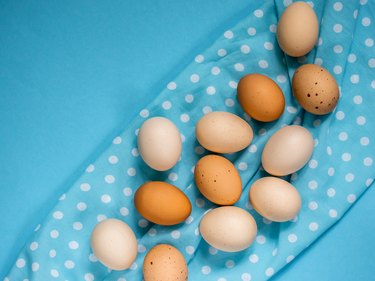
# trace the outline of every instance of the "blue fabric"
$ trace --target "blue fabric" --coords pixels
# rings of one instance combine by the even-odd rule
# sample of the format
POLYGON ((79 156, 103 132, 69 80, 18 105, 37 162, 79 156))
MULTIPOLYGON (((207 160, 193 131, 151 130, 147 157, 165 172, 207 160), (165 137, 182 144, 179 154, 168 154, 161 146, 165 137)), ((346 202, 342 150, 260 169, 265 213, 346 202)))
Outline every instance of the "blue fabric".
POLYGON ((122 277, 131 280, 141 280, 142 259, 146 251, 157 243, 166 242, 178 246, 189 262, 190 280, 251 280, 264 280, 271 276, 313 241, 339 218, 372 182, 374 174, 373 169, 374 150, 370 132, 374 125, 374 102, 373 60, 374 55, 371 28, 373 3, 367 3, 366 9, 356 3, 346 3, 342 10, 335 8, 334 2, 316 2, 314 7, 319 17, 324 17, 324 22, 321 26, 321 45, 306 58, 307 62, 323 63, 324 67, 335 73, 341 88, 342 97, 336 111, 328 116, 318 117, 303 113, 291 96, 289 80, 294 70, 299 64, 294 60, 288 58, 284 64, 282 54, 275 41, 274 26, 277 22, 277 16, 284 8, 281 2, 276 10, 272 2, 254 2, 249 16, 221 37, 168 85, 155 101, 144 110, 97 160, 87 170, 62 198, 21 254, 8 278, 12 280, 49 280, 51 275, 63 280, 89 279, 95 276, 95 280, 117 280, 122 277), (257 134, 251 146, 245 151, 229 157, 240 170, 244 186, 244 191, 238 206, 249 209, 256 218, 259 226, 258 239, 251 248, 236 255, 217 252, 202 241, 196 230, 203 212, 213 206, 200 196, 193 183, 191 170, 201 153, 194 136, 194 125, 204 113, 213 110, 225 110, 244 115, 235 100, 236 81, 247 72, 263 72, 276 80, 283 89, 287 103, 286 111, 278 122, 267 124, 256 123, 245 116, 257 134), (312 159, 307 166, 291 179, 301 193, 304 203, 300 215, 292 222, 280 224, 262 220, 247 203, 247 195, 250 183, 264 174, 259 168, 259 157, 265 142, 272 133, 283 125, 292 123, 301 123, 312 132, 316 140, 316 146, 312 159), (183 189, 194 204, 192 218, 182 225, 168 228, 147 224, 134 210, 132 199, 135 189, 143 182, 151 179, 166 180, 183 189), (140 244, 138 258, 131 271, 110 273, 91 256, 88 238, 94 225, 105 217, 123 218, 135 231, 140 244), (182 160, 174 169, 166 173, 156 173, 145 166, 137 153, 135 133, 145 118, 158 115, 166 116, 175 122, 184 136, 182 160), (74 270, 68 269, 75 263, 74 270), (358 16, 353 17, 357 8, 358 16), (337 24, 342 24, 342 30, 337 24))

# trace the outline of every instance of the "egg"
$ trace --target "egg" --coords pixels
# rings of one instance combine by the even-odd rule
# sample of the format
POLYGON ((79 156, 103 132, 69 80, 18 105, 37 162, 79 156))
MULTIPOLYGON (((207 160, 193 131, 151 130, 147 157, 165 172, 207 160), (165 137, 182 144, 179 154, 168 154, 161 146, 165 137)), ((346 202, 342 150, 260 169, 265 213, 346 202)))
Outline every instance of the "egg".
POLYGON ((162 117, 153 117, 144 122, 139 130, 138 137, 138 147, 139 153, 148 166, 158 171, 165 171, 171 169, 176 164, 180 157, 182 145, 180 133, 177 128, 169 119, 162 117))
POLYGON ((313 151, 314 145, 313 137, 308 130, 301 126, 295 125, 285 126, 274 133, 267 142, 262 153, 262 164, 265 171, 272 175, 279 176, 284 176, 295 172, 302 168, 307 163, 311 156, 313 151))
POLYGON ((237 170, 231 162, 222 156, 214 155, 207 155, 200 159, 195 166, 194 175, 195 183, 202 194, 210 201, 219 205, 232 205, 238 201, 241 195, 242 189, 242 184, 240 176, 237 170))
POLYGON ((285 105, 285 101, 283 93, 280 87, 270 78, 264 75, 255 73, 253 74, 249 74, 241 78, 238 84, 237 91, 237 96, 240 104, 244 111, 255 120, 266 122, 274 121, 282 115, 285 105))
POLYGON ((97 224, 92 232, 90 241, 93 252, 100 262, 112 270, 124 270, 129 268, 135 260, 137 255, 137 241, 134 233, 130 227, 125 223, 117 219, 106 219, 97 224))
POLYGON ((263 177, 253 183, 250 188, 249 197, 252 207, 261 215, 270 221, 283 222, 293 219, 298 213, 301 207, 301 198, 296 188, 288 182, 282 179, 274 177, 263 177))
POLYGON ((188 269, 187 264, 183 256, 179 250, 172 246, 167 244, 160 244, 155 246, 149 251, 145 257, 143 264, 143 273, 144 281, 188 281, 188 269))
POLYGON ((249 247, 255 239, 257 232, 257 226, 253 217, 246 211, 238 207, 232 206, 222 206, 214 209, 205 214, 200 223, 199 230, 204 240, 210 245, 225 252, 239 252, 249 247))
POLYGON ((277 38, 280 48, 288 55, 294 57, 300 57, 310 52, 313 48, 317 40, 319 32, 319 26, 318 19, 313 9, 310 5, 304 2, 295 2, 286 8, 282 14, 278 23, 277 30, 277 38))
POLYGON ((154 223, 161 225, 174 225, 182 222, 190 215, 192 208, 191 204, 187 196, 178 188, 168 183, 159 181, 150 181, 140 186, 136 192, 134 198, 135 207, 144 218, 154 223))
POLYGON ((253 130, 247 122, 236 115, 228 112, 222 112, 219 111, 213 112, 207 114, 200 119, 196 125, 196 136, 199 143, 208 150, 219 153, 233 153, 244 149, 250 144, 253 138, 253 130))
POLYGON ((339 90, 335 79, 328 71, 319 65, 309 64, 304 64, 295 71, 292 81, 292 85, 293 93, 299 104, 307 111, 313 114, 322 115, 332 112, 336 106, 339 99, 339 90))

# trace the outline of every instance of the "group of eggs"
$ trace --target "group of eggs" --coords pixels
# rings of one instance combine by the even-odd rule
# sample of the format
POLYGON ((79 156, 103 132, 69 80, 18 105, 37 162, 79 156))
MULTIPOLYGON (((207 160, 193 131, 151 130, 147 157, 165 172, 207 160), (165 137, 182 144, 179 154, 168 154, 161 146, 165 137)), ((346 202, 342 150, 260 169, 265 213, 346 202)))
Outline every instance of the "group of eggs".
MULTIPOLYGON (((232 205, 238 201, 242 192, 242 182, 236 167, 226 158, 217 154, 235 153, 249 146, 253 138, 253 130, 247 122, 236 115, 228 112, 211 112, 202 117, 195 126, 196 139, 207 150, 216 153, 204 156, 195 164, 194 177, 195 183, 203 197, 220 206, 205 213, 199 225, 200 233, 206 242, 217 249, 228 252, 242 251, 251 245, 257 234, 257 225, 250 213, 241 208, 232 205)), ((251 204, 258 213, 270 221, 283 222, 293 219, 301 208, 301 199, 297 190, 293 185, 279 177, 291 174, 302 168, 309 160, 313 152, 314 142, 312 136, 307 129, 299 125, 283 126, 271 136, 265 145, 261 160, 263 168, 270 175, 257 180, 250 186, 249 199, 251 204)), ((135 207, 144 218, 156 224, 168 226, 184 222, 190 215, 192 208, 189 198, 178 188, 168 183, 159 181, 150 181, 140 186, 134 196, 135 207)), ((165 117, 153 117, 144 122, 138 133, 138 150, 145 163, 153 169, 159 171, 169 170, 179 161, 182 148, 180 133, 175 125, 165 117)), ((108 219, 99 223, 94 229, 91 236, 91 246, 96 257, 110 269, 121 270, 129 268, 137 257, 137 241, 133 231, 126 223, 116 219, 108 219)), ((321 115, 331 112, 335 107, 339 98, 339 90, 335 80, 328 71, 318 65, 306 64, 296 70, 291 84, 294 96, 301 106, 310 113, 321 115)), ((237 91, 237 98, 244 111, 255 120, 269 122, 276 120, 283 114, 285 103, 283 92, 273 80, 262 74, 248 74, 239 81, 237 91)), ((293 57, 305 55, 315 46, 319 30, 317 18, 312 8, 304 2, 296 2, 286 9, 279 20, 277 38, 280 46, 285 53, 293 57)), ((186 262, 179 250, 169 244, 159 244, 148 251, 143 264, 144 281, 167 280, 188 280, 188 272, 186 262)))

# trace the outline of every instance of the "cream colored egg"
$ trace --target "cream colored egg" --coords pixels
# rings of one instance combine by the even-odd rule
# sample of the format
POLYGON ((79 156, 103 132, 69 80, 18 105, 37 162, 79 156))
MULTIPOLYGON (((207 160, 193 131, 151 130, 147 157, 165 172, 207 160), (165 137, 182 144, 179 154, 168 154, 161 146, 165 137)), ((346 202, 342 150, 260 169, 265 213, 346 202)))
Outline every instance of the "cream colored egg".
POLYGON ((188 270, 186 262, 183 256, 180 251, 176 248, 170 245, 166 244, 159 244, 150 250, 145 257, 143 265, 143 271, 144 281, 188 281, 188 270))
POLYGON ((205 214, 200 223, 199 229, 202 236, 207 243, 220 250, 227 252, 236 252, 241 251, 249 247, 255 239, 257 232, 257 226, 253 217, 246 211, 238 207, 232 206, 224 206, 212 210, 205 214))
POLYGON ((319 32, 319 25, 317 17, 312 7, 304 2, 295 2, 286 8, 282 14, 278 23, 277 30, 277 39, 280 47, 284 52, 290 56, 295 57, 303 56, 312 50, 317 40, 319 32))
POLYGON ((313 137, 308 130, 301 126, 295 125, 290 126, 285 126, 272 135, 266 144, 262 153, 262 163, 263 167, 269 174, 277 176, 284 176, 295 172, 302 168, 307 163, 311 156, 313 151, 314 145, 313 137))
POLYGON ((282 179, 274 177, 265 177, 256 181, 251 185, 249 195, 250 202, 253 208, 262 216, 269 220, 277 222, 284 222, 293 219, 298 213, 301 207, 301 198, 298 192, 294 186, 288 182, 282 179))
POLYGON ((162 117, 153 117, 144 122, 139 131, 138 138, 138 149, 141 156, 146 163, 148 165, 152 168, 159 171, 165 171, 171 169, 176 164, 180 157, 182 145, 180 133, 177 128, 169 119, 162 117))
POLYGON ((137 255, 137 241, 134 233, 130 227, 125 223, 116 219, 107 219, 97 224, 91 235, 91 246, 94 254, 99 260, 102 263, 109 268, 115 270, 124 270, 129 268, 135 260, 137 255))
POLYGON ((253 130, 247 122, 236 115, 228 112, 221 112, 212 112, 207 114, 200 119, 196 126, 196 136, 199 143, 208 150, 219 153, 233 153, 244 149, 250 144, 253 138, 253 130))

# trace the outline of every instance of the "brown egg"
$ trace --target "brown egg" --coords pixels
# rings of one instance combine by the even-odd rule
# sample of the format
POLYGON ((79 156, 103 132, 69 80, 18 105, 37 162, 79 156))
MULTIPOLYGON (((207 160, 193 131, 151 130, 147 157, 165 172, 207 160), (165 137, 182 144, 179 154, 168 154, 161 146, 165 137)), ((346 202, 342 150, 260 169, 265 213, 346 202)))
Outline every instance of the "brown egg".
POLYGON ((325 69, 319 65, 311 64, 305 64, 297 69, 293 77, 292 84, 293 94, 301 106, 308 112, 318 115, 323 115, 332 112, 336 106, 339 99, 339 91, 338 86, 333 76, 325 69))
POLYGON ((134 199, 135 206, 138 211, 143 217, 152 222, 161 225, 174 225, 182 222, 190 215, 192 208, 191 204, 187 196, 178 188, 168 183, 159 181, 152 181, 144 184, 136 191, 134 199))
POLYGON ((183 256, 179 250, 172 246, 167 244, 159 244, 150 250, 145 257, 143 265, 143 269, 144 281, 184 281, 188 280, 188 270, 186 262, 183 256))
POLYGON ((280 88, 273 80, 266 76, 261 74, 248 74, 239 81, 237 89, 237 96, 240 104, 244 111, 254 119, 259 121, 268 122, 278 119, 282 114, 284 110, 285 102, 284 96, 282 91, 280 88))
POLYGON ((242 190, 242 184, 240 176, 238 172, 232 163, 224 157, 216 155, 207 155, 200 159, 196 165, 194 172, 195 183, 202 194, 209 200, 219 205, 232 205, 239 200, 242 190))

